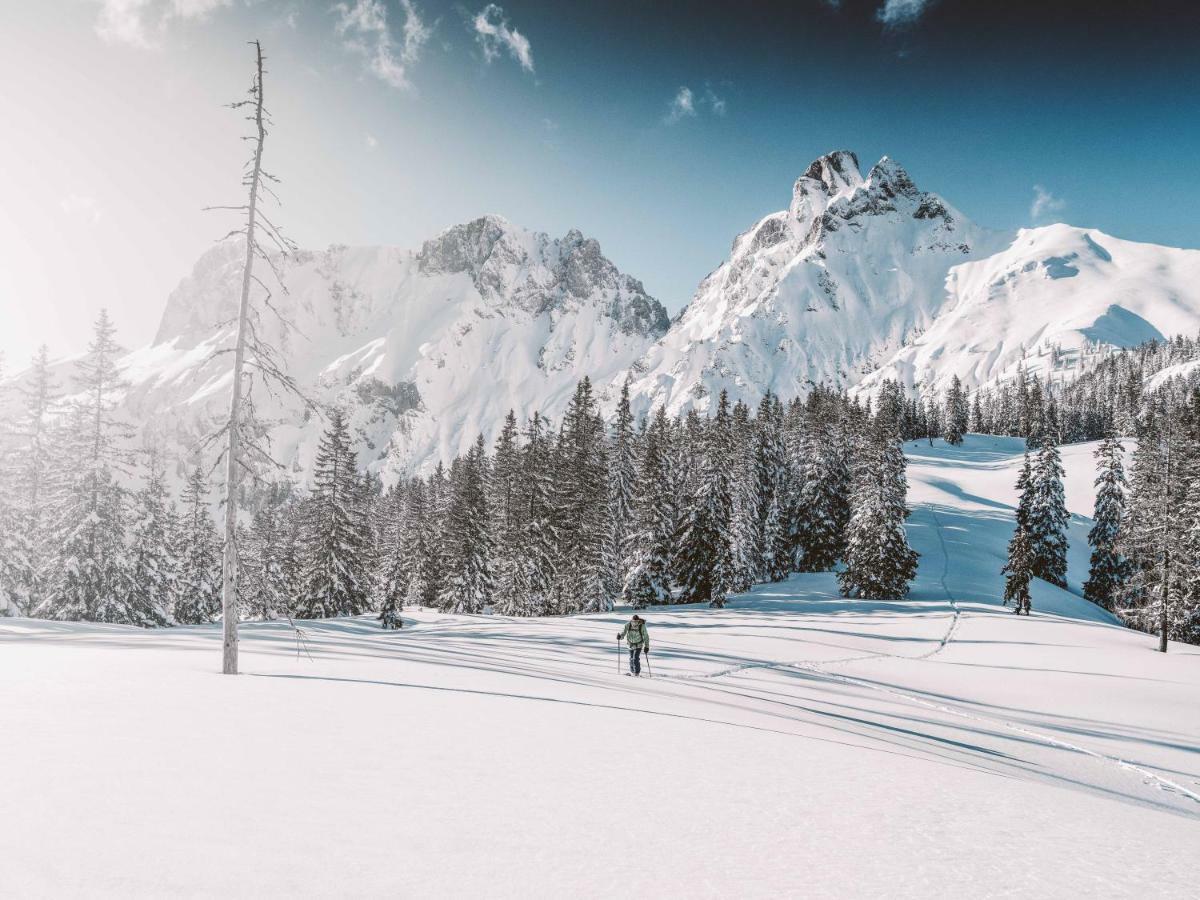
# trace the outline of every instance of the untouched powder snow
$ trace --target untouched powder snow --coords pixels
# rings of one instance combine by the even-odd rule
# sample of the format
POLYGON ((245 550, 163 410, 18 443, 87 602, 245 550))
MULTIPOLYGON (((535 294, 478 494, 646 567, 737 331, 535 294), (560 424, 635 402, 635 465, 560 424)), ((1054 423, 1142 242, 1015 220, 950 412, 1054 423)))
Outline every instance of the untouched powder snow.
MULTIPOLYGON (((2 773, 0 896, 580 896, 1193 897, 1200 849, 1200 648, 1172 645, 1167 655, 1072 592, 1036 583, 1033 616, 1017 618, 998 604, 999 572, 1011 525, 1020 442, 970 435, 962 448, 910 443, 910 539, 923 556, 910 599, 871 603, 838 598, 832 574, 801 576, 736 597, 725 611, 680 607, 650 609, 653 678, 621 678, 615 633, 628 612, 531 621, 406 611, 404 631, 384 633, 370 618, 302 623, 303 644, 285 623, 243 627, 243 677, 219 676, 220 632, 211 627, 158 630, 16 620, 0 623, 0 769, 2 773)), ((1092 444, 1066 448, 1073 590, 1085 575, 1092 444)))

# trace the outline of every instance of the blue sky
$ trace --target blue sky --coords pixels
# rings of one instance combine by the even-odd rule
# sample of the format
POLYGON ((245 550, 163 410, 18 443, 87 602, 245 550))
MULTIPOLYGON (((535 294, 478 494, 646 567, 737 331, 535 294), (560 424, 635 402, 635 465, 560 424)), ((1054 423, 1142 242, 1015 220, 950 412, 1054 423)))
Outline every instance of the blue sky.
POLYGON ((0 169, 20 175, 1 213, 0 348, 18 368, 41 339, 57 354, 81 350, 94 312, 109 306, 129 346, 149 340, 167 294, 227 223, 199 208, 236 198, 242 146, 237 117, 220 105, 238 97, 250 78, 249 38, 261 38, 269 55, 267 94, 277 125, 267 149, 268 164, 283 179, 281 221, 301 245, 320 248, 334 242, 415 245, 447 226, 489 212, 558 236, 575 226, 600 240, 606 254, 675 312, 702 278, 722 261, 735 234, 789 201, 791 184, 815 156, 835 148, 853 149, 865 168, 885 153, 904 163, 920 187, 938 192, 980 224, 1005 229, 1061 219, 1136 240, 1199 247, 1197 162, 1198 13, 1165 3, 987 3, 970 0, 794 0, 788 3, 439 2, 435 0, 53 0, 14 7, 0 38, 0 81, 18 88, 0 93, 0 112, 10 138, 0 143, 0 169))

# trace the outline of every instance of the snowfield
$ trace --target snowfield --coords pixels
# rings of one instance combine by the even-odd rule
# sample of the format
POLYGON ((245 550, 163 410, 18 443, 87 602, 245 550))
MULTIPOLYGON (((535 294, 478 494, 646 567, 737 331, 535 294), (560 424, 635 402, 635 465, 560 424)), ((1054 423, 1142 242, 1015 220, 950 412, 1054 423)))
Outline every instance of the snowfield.
POLYGON ((832 574, 801 576, 736 597, 725 611, 680 607, 649 610, 653 678, 620 677, 615 635, 627 612, 533 621, 406 610, 402 632, 382 632, 371 618, 301 623, 303 641, 284 623, 243 627, 243 677, 222 678, 217 626, 159 630, 18 620, 0 623, 0 847, 0 897, 136 896, 261 897, 288 896, 609 897, 618 896, 1195 897, 1200 856, 1200 648, 1174 644, 1166 656, 1154 652, 1155 638, 1124 629, 1075 593, 1086 574, 1092 444, 1064 449, 1072 521, 1071 592, 1035 583, 1033 617, 1018 619, 999 605, 999 569, 1009 537, 1021 441, 971 436, 961 448, 909 443, 910 539, 923 557, 910 599, 873 604, 839 598, 832 574))

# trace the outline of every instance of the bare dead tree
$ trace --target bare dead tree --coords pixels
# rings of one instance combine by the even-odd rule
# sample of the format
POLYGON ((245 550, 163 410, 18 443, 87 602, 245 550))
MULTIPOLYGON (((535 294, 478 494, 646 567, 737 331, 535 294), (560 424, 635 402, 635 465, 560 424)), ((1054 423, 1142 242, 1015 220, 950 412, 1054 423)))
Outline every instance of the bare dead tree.
POLYGON ((239 569, 237 530, 239 489, 243 473, 254 476, 253 462, 277 465, 264 445, 265 439, 253 433, 254 411, 252 392, 256 380, 274 393, 278 388, 295 395, 310 406, 284 368, 274 349, 260 334, 261 316, 251 303, 253 287, 262 288, 265 306, 276 314, 286 331, 289 325, 272 304, 272 292, 254 272, 255 260, 265 263, 283 293, 288 291, 277 259, 260 243, 260 235, 267 239, 281 260, 296 248, 262 211, 264 196, 279 201, 270 185, 279 181, 263 168, 263 151, 271 120, 264 104, 264 57, 260 43, 255 40, 255 71, 247 99, 231 104, 231 108, 248 110, 246 120, 252 124, 252 132, 243 139, 252 142, 253 150, 243 177, 243 185, 248 191, 248 201, 243 205, 212 207, 207 209, 234 210, 245 216, 244 224, 221 239, 244 235, 245 255, 237 317, 233 322, 236 334, 233 347, 215 350, 213 356, 232 352, 233 362, 229 417, 210 442, 225 438, 225 448, 214 467, 225 464, 224 521, 224 545, 222 565, 223 674, 238 674, 239 569))

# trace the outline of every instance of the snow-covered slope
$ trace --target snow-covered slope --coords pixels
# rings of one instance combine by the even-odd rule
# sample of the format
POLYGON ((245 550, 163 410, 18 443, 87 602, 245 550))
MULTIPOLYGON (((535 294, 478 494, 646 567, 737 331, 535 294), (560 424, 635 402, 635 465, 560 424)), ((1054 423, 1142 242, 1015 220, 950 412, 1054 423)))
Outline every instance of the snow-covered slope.
POLYGON ((900 165, 886 156, 862 178, 855 155, 841 150, 816 160, 795 184, 789 209, 768 215, 735 240, 729 260, 706 278, 680 320, 634 367, 635 393, 643 407, 664 403, 673 412, 691 406, 707 407, 722 388, 753 404, 768 388, 787 398, 817 381, 870 392, 886 378, 941 389, 956 374, 972 387, 1011 376, 1024 356, 1031 372, 1077 364, 1079 355, 1100 346, 1131 346, 1154 337, 1195 332, 1200 326, 1200 252, 1123 241, 1096 231, 1057 225, 1005 234, 979 228, 939 196, 919 190, 900 165))
MULTIPOLYGON (((627 612, 533 621, 405 611, 403 631, 382 633, 371 618, 303 623, 303 645, 284 623, 243 627, 243 677, 219 676, 219 626, 145 631, 113 626, 0 619, 0 772, 4 772, 0 893, 6 896, 274 896, 626 897, 631 891, 666 897, 1194 897, 1200 830, 1200 648, 1172 644, 1167 655, 1154 652, 1154 637, 1126 630, 1076 594, 1036 582, 1033 616, 1018 618, 999 605, 1000 568, 1011 527, 1020 442, 969 436, 962 448, 908 444, 913 507, 908 536, 923 556, 910 600, 877 603, 841 599, 830 574, 804 575, 736 597, 728 609, 656 608, 648 612, 653 679, 621 677, 614 633, 627 612)), ((1083 577, 1092 446, 1066 454, 1073 586, 1083 577)))
POLYGON ((931 326, 862 383, 868 388, 887 378, 945 388, 955 374, 972 387, 1012 376, 1022 361, 1028 370, 1043 375, 1054 369, 1070 371, 1081 354, 1097 347, 1130 347, 1154 339, 1194 333, 1200 325, 1200 252, 1125 241, 1096 231, 1061 224, 1020 231, 1009 247, 991 257, 954 266, 947 277, 944 310, 931 326))
MULTIPOLYGON (((598 244, 575 231, 556 241, 491 216, 449 229, 414 252, 390 248, 331 248, 324 252, 302 252, 280 263, 287 294, 276 289, 271 302, 294 327, 286 329, 269 313, 263 320, 264 335, 281 351, 285 367, 313 400, 345 406, 360 439, 360 464, 391 474, 426 467, 465 451, 481 431, 490 441, 510 407, 522 417, 537 410, 557 417, 578 380, 586 375, 604 383, 630 364, 668 327, 666 312, 636 280, 620 273, 601 253, 598 244)), ((136 420, 155 424, 183 447, 194 444, 227 409, 230 359, 212 353, 230 345, 240 282, 241 248, 225 243, 208 252, 169 298, 155 342, 122 360, 123 373, 132 385, 124 411, 136 420)), ((257 414, 272 431, 274 453, 303 476, 322 432, 290 398, 273 399, 258 389, 257 414)))
POLYGON ((672 413, 692 405, 706 407, 723 387, 742 399, 755 400, 768 388, 787 398, 818 382, 854 385, 932 323, 945 304, 944 280, 952 266, 999 251, 1010 238, 978 228, 939 196, 921 191, 899 164, 885 156, 863 179, 854 153, 839 150, 815 161, 795 183, 789 208, 767 216, 734 240, 730 259, 702 282, 694 299, 672 329, 635 367, 634 394, 649 404, 664 402, 672 413))

